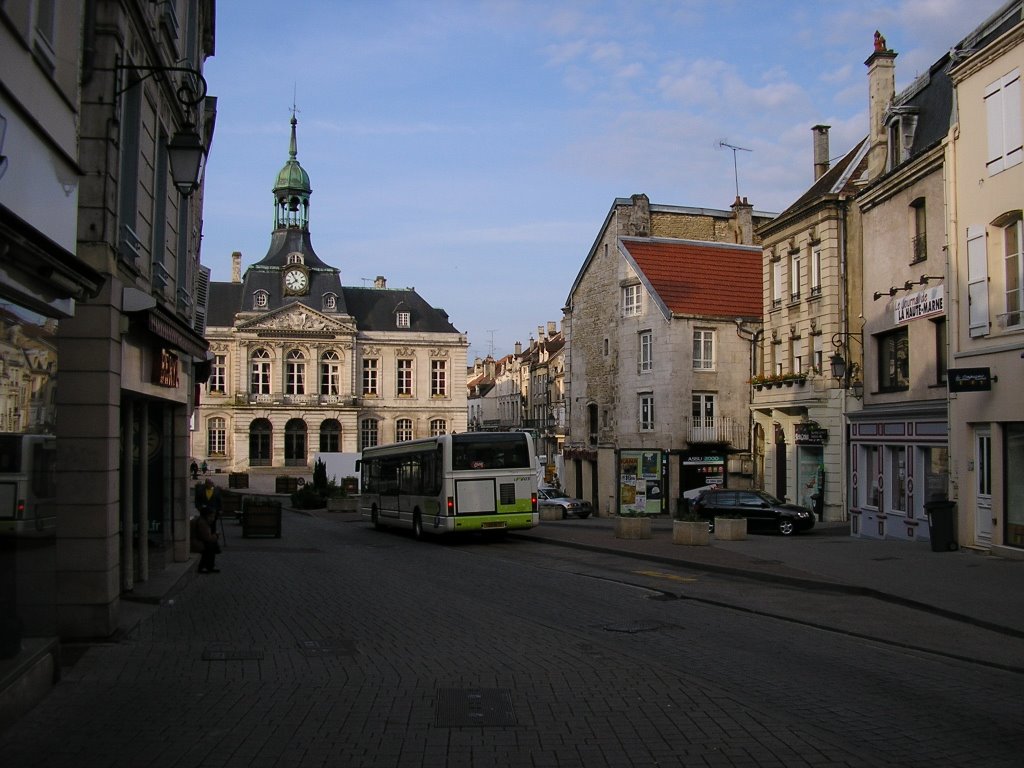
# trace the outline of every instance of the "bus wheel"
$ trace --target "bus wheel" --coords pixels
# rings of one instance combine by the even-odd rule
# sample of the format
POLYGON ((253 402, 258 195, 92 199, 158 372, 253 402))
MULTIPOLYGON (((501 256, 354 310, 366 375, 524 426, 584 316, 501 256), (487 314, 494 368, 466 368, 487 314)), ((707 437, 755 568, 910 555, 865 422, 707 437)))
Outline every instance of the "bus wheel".
POLYGON ((415 511, 413 519, 413 535, 416 540, 422 540, 424 537, 424 533, 421 515, 419 511, 415 511))

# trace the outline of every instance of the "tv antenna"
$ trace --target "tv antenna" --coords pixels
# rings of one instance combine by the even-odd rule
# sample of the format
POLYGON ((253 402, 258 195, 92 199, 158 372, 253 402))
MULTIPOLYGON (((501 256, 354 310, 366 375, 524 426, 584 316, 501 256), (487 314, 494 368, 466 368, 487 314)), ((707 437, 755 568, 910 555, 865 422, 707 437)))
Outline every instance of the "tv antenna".
POLYGON ((488 347, 489 351, 488 356, 493 358, 494 352, 494 334, 497 329, 487 329, 487 334, 488 332, 490 338, 488 347))
POLYGON ((716 146, 719 148, 725 147, 731 149, 733 153, 734 163, 734 172, 736 191, 736 198, 739 199, 738 174, 737 155, 737 151, 743 151, 752 152, 752 149, 740 147, 729 143, 724 139, 720 139, 716 142, 716 146))

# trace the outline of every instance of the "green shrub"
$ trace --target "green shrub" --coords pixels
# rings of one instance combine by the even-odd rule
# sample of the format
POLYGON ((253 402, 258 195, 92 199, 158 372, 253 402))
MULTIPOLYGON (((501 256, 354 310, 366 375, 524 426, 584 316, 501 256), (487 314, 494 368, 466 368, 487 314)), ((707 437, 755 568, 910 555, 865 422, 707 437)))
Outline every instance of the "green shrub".
POLYGON ((312 479, 312 484, 314 488, 321 492, 327 488, 328 482, 325 462, 318 458, 315 462, 312 479))
POLYGON ((311 484, 303 486, 296 492, 291 495, 291 499, 292 507, 296 509, 317 509, 326 507, 324 495, 311 484))

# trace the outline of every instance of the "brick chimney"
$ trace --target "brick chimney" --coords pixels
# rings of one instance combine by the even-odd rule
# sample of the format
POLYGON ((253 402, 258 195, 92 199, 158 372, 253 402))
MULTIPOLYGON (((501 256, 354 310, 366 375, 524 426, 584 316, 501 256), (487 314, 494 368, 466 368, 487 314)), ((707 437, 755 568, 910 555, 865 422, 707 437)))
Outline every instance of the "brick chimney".
POLYGON ((828 170, 830 166, 829 149, 829 134, 830 126, 818 124, 812 127, 813 137, 813 145, 814 181, 819 180, 828 170))
POLYGON ((649 198, 644 194, 635 194, 631 196, 631 202, 632 206, 630 211, 627 234, 631 236, 640 237, 650 237, 651 225, 650 207, 649 198))
POLYGON ((898 53, 888 49, 884 38, 877 30, 874 34, 874 51, 864 64, 868 67, 869 87, 869 131, 868 178, 873 180, 885 171, 888 151, 887 133, 883 118, 895 95, 895 60, 898 53))
POLYGON ((236 283, 241 283, 241 253, 238 251, 233 252, 231 257, 232 261, 232 273, 231 282, 236 283))
POLYGON ((741 198, 737 196, 734 203, 730 206, 733 212, 733 223, 736 243, 746 245, 753 245, 753 231, 752 210, 753 206, 749 203, 746 197, 741 198))

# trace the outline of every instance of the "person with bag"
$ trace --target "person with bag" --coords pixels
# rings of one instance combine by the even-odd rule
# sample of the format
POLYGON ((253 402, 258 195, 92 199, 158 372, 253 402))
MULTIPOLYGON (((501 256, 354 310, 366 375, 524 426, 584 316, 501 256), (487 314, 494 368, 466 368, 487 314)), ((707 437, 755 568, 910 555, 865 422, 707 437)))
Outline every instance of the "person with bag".
POLYGON ((199 515, 195 522, 193 540, 193 549, 201 553, 198 569, 199 573, 217 573, 221 572, 215 566, 215 556, 221 552, 221 548, 217 531, 217 518, 222 507, 222 501, 220 493, 211 480, 207 479, 204 483, 197 488, 195 502, 199 515))

